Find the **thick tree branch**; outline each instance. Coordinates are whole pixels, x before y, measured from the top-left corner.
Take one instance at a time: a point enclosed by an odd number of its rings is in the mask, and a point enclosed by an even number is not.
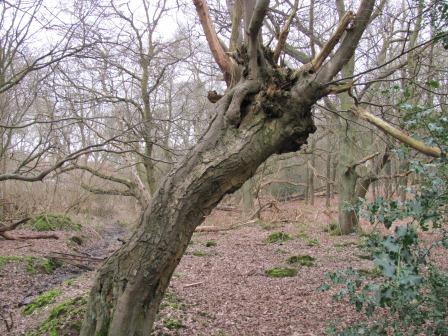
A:
[[[322,69],[318,77],[319,81],[324,82],[329,82],[342,68],[350,59],[353,55],[356,49],[364,31],[369,23],[375,2],[375,0],[362,0],[354,19],[352,25],[345,35],[337,51],[331,59]]]
[[[433,147],[429,146],[422,142],[407,135],[402,131],[392,126],[388,123],[380,118],[375,116],[367,111],[366,109],[359,106],[354,106],[352,110],[358,117],[365,120],[374,125],[401,142],[426,155],[434,157],[441,157],[446,155],[437,147]]]
[[[315,72],[320,69],[323,63],[333,50],[338,42],[339,42],[342,36],[354,18],[354,14],[349,10],[342,18],[336,30],[314,59],[312,61],[312,65]]]
[[[193,0],[197,12],[205,35],[211,52],[216,62],[220,68],[223,73],[227,83],[231,82],[230,81],[231,71],[231,65],[229,57],[226,54],[220,42],[215,30],[212,22],[210,16],[207,4],[205,0]]]

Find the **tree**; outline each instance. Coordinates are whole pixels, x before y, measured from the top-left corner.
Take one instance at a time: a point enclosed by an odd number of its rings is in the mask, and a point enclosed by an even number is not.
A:
[[[277,54],[262,45],[261,27],[269,5],[267,0],[237,2],[234,11],[232,30],[234,34],[227,53],[217,37],[210,18],[207,5],[203,0],[193,0],[211,50],[228,84],[228,89],[216,104],[214,118],[206,132],[195,146],[161,184],[141,217],[140,224],[127,243],[102,266],[91,292],[81,335],[146,335],[150,333],[158,308],[173,272],[180,260],[195,229],[225,195],[234,191],[253,175],[259,165],[274,153],[285,153],[298,150],[315,130],[311,109],[317,100],[332,93],[349,89],[347,84],[335,86],[329,83],[351,58],[368,23],[374,6],[374,0],[362,0],[355,16],[351,11],[346,13],[330,39],[310,62],[298,69],[292,69],[278,65]],[[245,32],[242,43],[238,43],[241,24]],[[283,50],[284,45],[281,38],[275,50]],[[334,50],[332,57],[325,62]]]

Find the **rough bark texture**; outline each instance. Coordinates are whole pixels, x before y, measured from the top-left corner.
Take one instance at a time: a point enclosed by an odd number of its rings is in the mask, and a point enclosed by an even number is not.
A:
[[[80,336],[106,335],[113,336],[146,336],[150,334],[157,310],[172,274],[179,262],[195,229],[226,194],[236,190],[253,175],[259,165],[273,154],[297,151],[315,129],[310,108],[320,98],[329,93],[327,83],[351,57],[366,25],[375,0],[363,0],[352,29],[346,33],[336,54],[336,58],[323,67],[318,75],[309,64],[298,70],[277,67],[272,58],[272,53],[261,46],[261,27],[269,5],[269,0],[252,0],[244,3],[246,35],[246,45],[239,50],[234,60],[238,70],[238,80],[215,105],[215,116],[210,126],[198,143],[160,185],[142,216],[137,230],[123,247],[107,260],[98,273],[98,277],[91,291],[87,311]],[[215,34],[208,23],[202,27],[210,34]],[[195,4],[204,3],[198,0]]]
[[[271,75],[266,75],[263,80],[243,79],[216,104],[216,116],[209,129],[195,148],[167,178],[156,193],[151,203],[142,216],[138,231],[134,233],[126,245],[106,262],[100,271],[95,285],[91,292],[88,313],[80,335],[148,335],[152,327],[157,309],[174,270],[181,258],[195,229],[225,195],[238,189],[270,155],[298,150],[315,128],[310,111],[311,106],[319,97],[319,89],[308,82],[306,73],[299,78],[274,71]],[[289,83],[290,90],[285,89],[285,81]]]

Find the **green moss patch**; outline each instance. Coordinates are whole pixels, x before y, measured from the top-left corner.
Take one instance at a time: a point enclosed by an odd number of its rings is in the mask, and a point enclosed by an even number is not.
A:
[[[54,231],[58,230],[69,231],[80,231],[82,226],[78,223],[76,223],[69,217],[64,215],[50,214],[42,214],[33,218],[29,223],[32,229],[36,231]]]
[[[25,315],[30,315],[36,310],[40,308],[48,305],[54,302],[57,296],[58,297],[61,293],[62,292],[58,289],[54,289],[46,292],[42,294],[37,297],[22,310],[22,314]]]
[[[163,320],[163,324],[167,329],[172,330],[176,330],[182,328],[183,326],[182,322],[179,320],[171,318],[168,318]]]
[[[15,263],[13,262],[22,263],[26,263],[26,269],[27,273],[32,274],[40,273],[51,274],[56,269],[62,266],[62,262],[56,259],[52,258],[45,258],[26,256],[0,256],[0,271],[4,267],[9,263]]]
[[[288,258],[286,262],[289,264],[300,264],[300,265],[309,267],[314,265],[315,258],[308,255],[299,255],[297,256],[292,256]]]
[[[218,243],[214,240],[208,240],[210,241],[206,241],[205,244],[206,247],[215,247],[217,244]]]
[[[296,269],[285,267],[275,267],[265,271],[266,275],[269,277],[277,278],[290,277],[296,276],[298,271]]]
[[[266,238],[266,242],[269,243],[282,243],[293,239],[291,235],[287,233],[283,232],[276,232],[271,234]]]
[[[207,253],[203,251],[197,250],[192,253],[194,256],[201,257],[207,256]]]
[[[181,310],[185,308],[185,306],[182,302],[177,296],[174,292],[166,292],[164,297],[160,306],[160,310],[162,310],[167,307],[169,307],[172,309],[177,310]]]
[[[79,335],[83,318],[87,307],[87,297],[81,296],[63,302],[52,309],[49,316],[37,329],[26,334],[28,336],[53,335]]]

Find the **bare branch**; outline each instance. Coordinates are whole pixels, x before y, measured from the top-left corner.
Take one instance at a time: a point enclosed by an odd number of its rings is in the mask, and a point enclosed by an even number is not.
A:
[[[426,155],[434,157],[441,157],[446,155],[442,152],[440,148],[436,147],[432,147],[427,145],[422,142],[407,135],[402,131],[394,127],[385,121],[375,116],[367,111],[366,109],[359,106],[354,106],[351,111],[359,117],[363,119],[376,126],[385,132],[401,142]]]
[[[274,51],[273,59],[275,64],[278,63],[278,60],[282,51],[285,47],[285,44],[289,33],[290,27],[294,17],[296,16],[298,8],[299,1],[295,0],[293,8],[291,13],[284,25],[284,26],[279,35],[277,45]]]
[[[212,22],[210,16],[206,0],[193,0],[197,12],[205,35],[211,52],[216,62],[220,68],[223,73],[227,83],[230,83],[231,68],[230,58],[226,55],[224,50],[218,38]]]

